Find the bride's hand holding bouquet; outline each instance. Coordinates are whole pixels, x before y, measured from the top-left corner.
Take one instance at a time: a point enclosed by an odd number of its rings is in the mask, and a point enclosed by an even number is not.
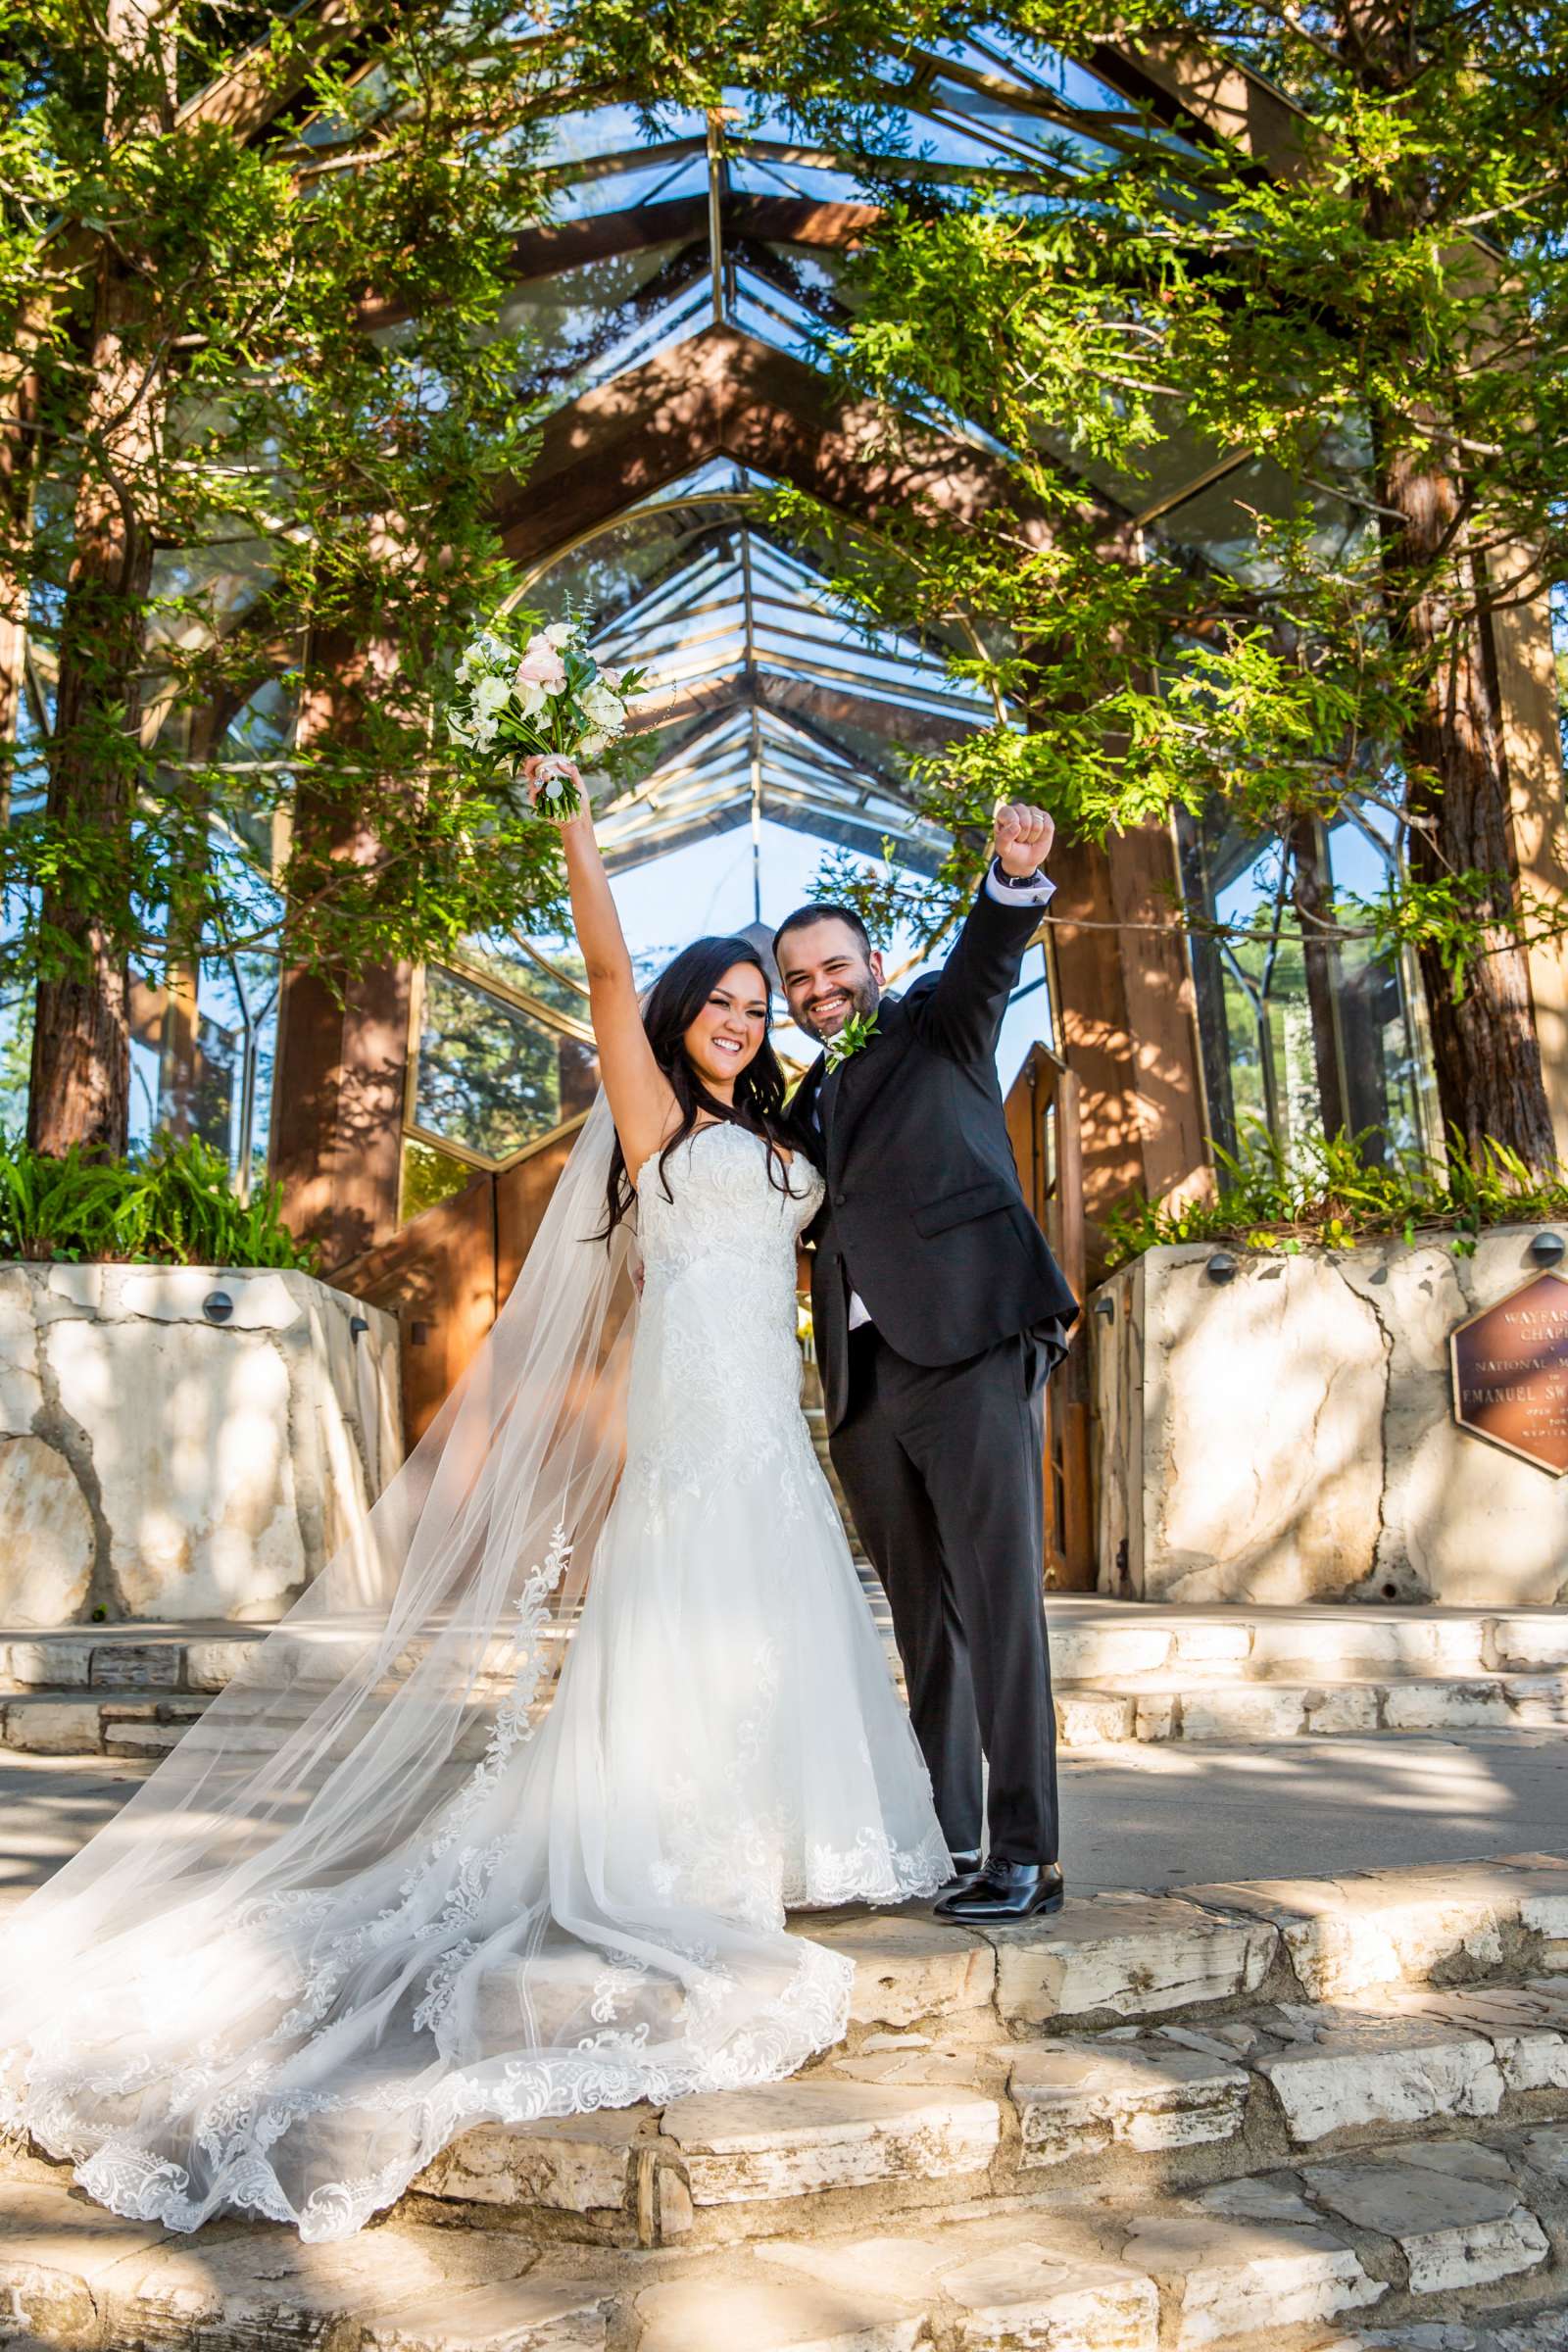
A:
[[[456,672],[457,693],[447,718],[451,738],[484,763],[508,766],[540,816],[563,825],[585,809],[580,764],[598,760],[625,731],[628,699],[642,687],[645,670],[603,668],[589,649],[583,627],[572,620],[543,624],[540,615],[514,612],[508,622],[531,632],[521,645],[496,627],[483,629],[466,647]]]

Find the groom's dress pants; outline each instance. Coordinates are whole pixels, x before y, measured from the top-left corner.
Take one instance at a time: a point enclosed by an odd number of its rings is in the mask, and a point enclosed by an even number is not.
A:
[[[1043,1443],[1044,1350],[1022,1334],[957,1365],[927,1369],[897,1354],[870,1325],[850,1335],[851,1388],[847,1417],[830,1438],[830,1450],[856,1524],[888,1597],[906,1681],[911,1719],[931,1775],[937,1812],[951,1850],[975,1850],[982,1844],[982,1751],[989,1766],[989,1841],[992,1854],[1024,1864],[1055,1861],[1058,1849],[1054,1725],[1043,1598]]]

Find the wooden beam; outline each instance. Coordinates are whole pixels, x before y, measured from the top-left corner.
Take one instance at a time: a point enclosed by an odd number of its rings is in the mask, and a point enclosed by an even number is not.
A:
[[[313,4],[286,14],[300,40],[286,74],[279,74],[270,34],[246,50],[227,71],[209,83],[180,109],[181,125],[200,122],[225,127],[240,141],[255,137],[307,87],[312,69],[355,36],[364,22],[348,0],[313,0]]]
[[[838,400],[830,383],[808,365],[728,325],[713,324],[555,412],[543,426],[538,458],[526,484],[501,489],[498,505],[506,551],[515,562],[533,565],[715,456],[723,455],[805,488],[835,508],[870,522],[920,502],[961,521],[974,519],[1014,490],[1002,464],[959,436],[920,433],[895,455],[884,444],[882,412],[871,402]],[[1106,503],[1085,495],[1085,508],[1113,528],[1122,520]],[[1023,526],[1047,542],[1050,528],[1044,515]]]

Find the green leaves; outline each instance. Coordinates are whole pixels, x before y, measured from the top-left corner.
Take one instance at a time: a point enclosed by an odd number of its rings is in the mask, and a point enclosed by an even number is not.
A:
[[[156,102],[168,58],[115,56],[104,24],[69,0],[0,14],[16,36],[16,114],[0,136],[0,175],[12,197],[0,235],[0,308],[28,323],[34,405],[32,495],[0,502],[0,602],[28,613],[40,703],[15,769],[17,818],[0,841],[0,877],[12,918],[0,961],[13,979],[89,967],[98,946],[151,967],[228,936],[340,971],[429,947],[556,896],[558,869],[498,797],[476,792],[432,730],[463,634],[514,584],[494,528],[497,484],[527,473],[533,433],[516,396],[517,343],[498,330],[516,232],[540,202],[530,155],[546,66],[494,0],[454,12],[429,0],[321,29],[265,18],[222,23],[181,1],[157,20],[188,90],[232,74],[257,28],[274,42],[238,74],[297,95],[274,126],[237,101],[180,114],[145,104],[124,136],[106,139],[106,92],[119,81]],[[270,681],[281,684],[305,724],[263,764],[207,733]],[[99,512],[146,560],[82,568],[85,518]],[[123,791],[90,798],[62,779],[123,777]],[[31,793],[43,765],[60,785],[44,806]],[[107,275],[119,289],[110,334],[101,293]]]
[[[857,1012],[850,1015],[839,1030],[825,1044],[824,1052],[826,1068],[830,1073],[862,1051],[878,1033],[879,1015],[874,1009],[868,1014]]]
[[[1568,570],[1568,31],[1559,11],[1333,11],[1307,19],[1275,0],[1184,0],[1187,66],[1215,107],[1200,124],[1124,110],[1100,146],[1041,163],[1042,197],[1026,209],[981,185],[919,185],[890,204],[851,276],[849,325],[825,342],[846,392],[873,399],[910,488],[898,512],[853,531],[794,492],[775,501],[774,518],[832,551],[834,583],[869,615],[912,631],[981,692],[993,716],[946,757],[912,762],[922,811],[955,838],[944,880],[955,895],[971,880],[989,801],[1003,792],[1050,807],[1066,835],[1094,838],[1209,808],[1257,841],[1372,808],[1396,868],[1381,899],[1336,907],[1330,933],[1415,951],[1430,997],[1466,1000],[1465,1022],[1433,1022],[1442,1104],[1475,1138],[1516,1116],[1536,1152],[1548,1128],[1531,1039],[1500,1077],[1463,1040],[1497,1031],[1529,988],[1518,958],[1558,920],[1502,873],[1509,788],[1482,678],[1522,610]],[[931,430],[957,419],[993,436],[991,481],[965,494],[960,517],[932,493]],[[1256,146],[1226,140],[1221,101],[1197,68],[1204,53],[1244,57],[1283,90],[1290,112],[1260,84],[1247,116]],[[1091,31],[1075,0],[1021,0],[1009,20],[1091,64]],[[1133,12],[1115,37],[1172,56],[1170,15]]]
[[[315,1269],[315,1250],[300,1247],[281,1221],[278,1187],[267,1185],[246,1204],[231,1192],[226,1157],[199,1138],[175,1145],[165,1136],[142,1160],[109,1160],[74,1147],[59,1158],[46,1157],[18,1142],[0,1139],[0,1258],[186,1263],[200,1265]]]
[[[1494,1225],[1568,1218],[1568,1170],[1534,1173],[1520,1153],[1490,1137],[1473,1161],[1457,1130],[1446,1162],[1376,1156],[1385,1140],[1369,1129],[1361,1134],[1307,1139],[1289,1154],[1268,1135],[1255,1130],[1240,1157],[1212,1146],[1222,1177],[1215,1199],[1167,1209],[1138,1199],[1115,1206],[1106,1216],[1107,1265],[1114,1267],[1156,1246],[1214,1241],[1269,1254],[1296,1253],[1304,1247],[1353,1249],[1360,1241],[1396,1235],[1409,1246],[1420,1232],[1445,1232],[1455,1254],[1471,1254],[1478,1234]]]

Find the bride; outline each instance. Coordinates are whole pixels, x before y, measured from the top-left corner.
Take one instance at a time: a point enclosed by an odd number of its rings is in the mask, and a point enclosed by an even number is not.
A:
[[[9,1930],[0,1999],[0,2122],[70,2161],[89,2195],[122,2214],[189,2231],[223,2210],[272,2217],[317,2241],[356,2231],[460,2132],[775,2080],[845,2034],[852,1962],[785,1929],[786,1907],[898,1901],[934,1891],[951,1872],[927,1779],[799,1408],[795,1244],[820,1201],[820,1178],[777,1141],[783,1091],[761,963],[743,939],[701,939],[675,958],[641,1005],[589,817],[564,825],[567,874],[605,1081],[512,1296],[473,1365],[368,1522],[111,1824],[24,1905]]]

